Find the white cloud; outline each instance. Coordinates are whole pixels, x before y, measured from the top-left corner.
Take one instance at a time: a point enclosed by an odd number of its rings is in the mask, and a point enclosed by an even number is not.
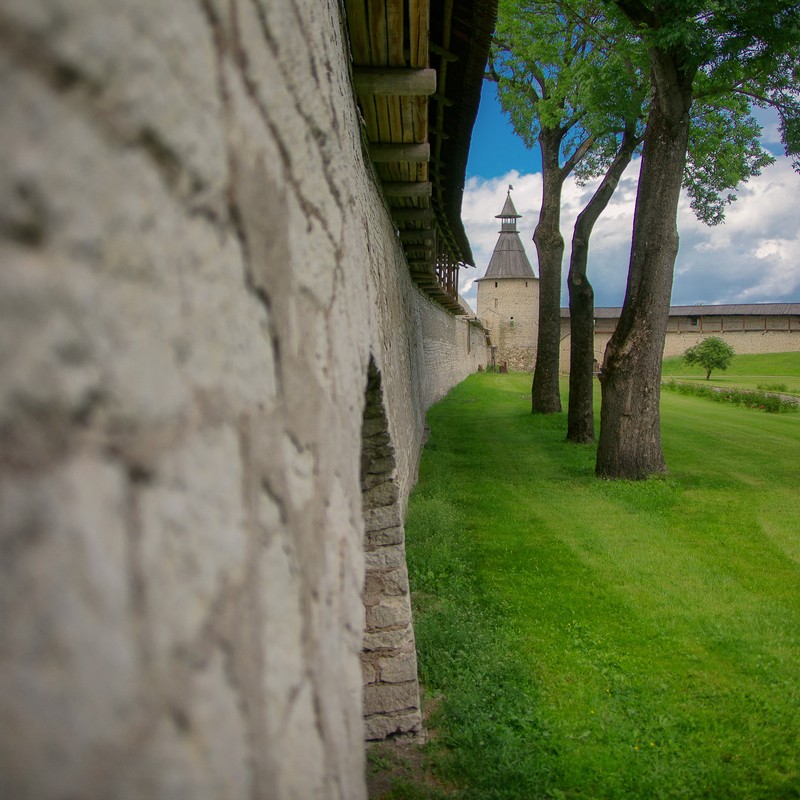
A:
[[[800,302],[800,215],[798,211],[800,180],[785,157],[740,188],[738,200],[726,210],[726,223],[710,228],[697,221],[684,196],[677,218],[681,241],[676,267],[672,300],[674,304],[737,302]],[[518,224],[521,240],[538,275],[536,253],[532,241],[541,195],[541,175],[512,172],[490,180],[468,179],[465,189],[462,214],[478,269],[462,270],[462,293],[474,307],[475,279],[484,273],[500,230],[495,215],[501,210],[509,183],[514,185],[512,196],[519,213],[524,215]],[[611,202],[595,226],[590,246],[589,273],[595,292],[597,305],[620,305],[624,299],[639,162],[635,161],[624,175]],[[581,188],[570,182],[564,186],[561,229],[565,242],[564,275],[567,269],[573,222],[596,184]]]

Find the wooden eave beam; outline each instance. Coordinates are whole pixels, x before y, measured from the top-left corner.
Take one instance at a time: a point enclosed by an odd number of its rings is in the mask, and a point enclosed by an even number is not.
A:
[[[454,62],[459,60],[459,56],[455,53],[432,42],[429,45],[430,51],[438,55],[447,62]]]
[[[375,163],[388,163],[409,162],[418,163],[430,161],[430,143],[422,143],[396,144],[374,143],[369,145],[370,160]]]
[[[391,209],[391,213],[392,217],[395,222],[412,223],[418,222],[423,223],[429,223],[433,221],[435,216],[432,209],[404,209]]]
[[[356,92],[361,95],[429,96],[435,94],[437,75],[435,69],[429,68],[416,69],[402,68],[377,68],[359,67],[354,69],[354,80]]]
[[[436,92],[431,95],[432,99],[438,102],[447,107],[455,106],[455,102],[451,99],[446,97],[442,94]]]
[[[429,197],[432,193],[432,184],[428,181],[421,181],[417,182],[383,182],[383,191],[386,196],[410,198],[419,197]]]
[[[421,244],[425,246],[434,246],[434,233],[433,229],[412,230],[401,230],[399,236],[401,242],[405,244]]]

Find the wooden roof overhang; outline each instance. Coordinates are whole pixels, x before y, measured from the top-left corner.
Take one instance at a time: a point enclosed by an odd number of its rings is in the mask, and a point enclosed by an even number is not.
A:
[[[455,314],[466,313],[457,298],[458,268],[475,264],[460,215],[468,150],[480,98],[480,89],[497,12],[496,0],[345,0],[356,90],[372,162],[404,248],[413,279],[428,294]]]

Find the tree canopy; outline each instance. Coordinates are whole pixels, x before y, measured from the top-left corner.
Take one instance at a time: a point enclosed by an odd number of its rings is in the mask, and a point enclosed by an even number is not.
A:
[[[536,364],[532,388],[532,411],[545,413],[560,410],[559,371],[561,278],[564,244],[560,229],[561,192],[564,182],[574,170],[584,179],[614,170],[595,199],[597,214],[605,207],[616,183],[638,144],[643,126],[637,125],[647,93],[646,54],[634,37],[625,36],[617,15],[598,0],[575,2],[568,10],[557,0],[501,0],[497,30],[490,58],[490,77],[497,82],[500,101],[519,136],[530,149],[537,145],[541,149],[543,185],[539,219],[534,236],[539,265],[540,293]],[[571,271],[581,288],[583,304],[592,303],[591,287],[586,280],[585,257]],[[583,231],[577,239],[588,247],[588,237],[597,215],[583,218]],[[592,358],[586,371],[590,394]],[[588,329],[589,351],[592,356],[592,329]],[[593,433],[593,422],[582,426]]]
[[[687,364],[697,364],[706,370],[706,380],[710,379],[711,372],[715,369],[725,371],[730,364],[735,354],[733,347],[724,340],[718,337],[709,337],[684,351],[683,357]]]

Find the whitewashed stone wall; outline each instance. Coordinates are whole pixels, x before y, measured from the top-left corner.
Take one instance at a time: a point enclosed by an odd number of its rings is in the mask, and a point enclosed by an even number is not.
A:
[[[424,365],[423,380],[423,402],[426,407],[441,399],[453,386],[463,380],[464,375],[476,372],[480,366],[487,367],[489,356],[485,343],[486,335],[481,328],[468,322],[467,316],[443,315],[439,306],[425,296],[418,295],[414,310],[414,327],[421,331],[422,361]]]
[[[0,619],[0,796],[18,800],[140,798],[364,798],[361,652],[364,632],[364,522],[360,468],[367,368],[371,355],[381,376],[400,512],[415,477],[426,404],[473,369],[469,358],[453,368],[447,347],[422,341],[419,308],[466,343],[465,324],[428,305],[413,286],[364,153],[337,0],[172,0],[7,0],[0,11],[0,152]]]

